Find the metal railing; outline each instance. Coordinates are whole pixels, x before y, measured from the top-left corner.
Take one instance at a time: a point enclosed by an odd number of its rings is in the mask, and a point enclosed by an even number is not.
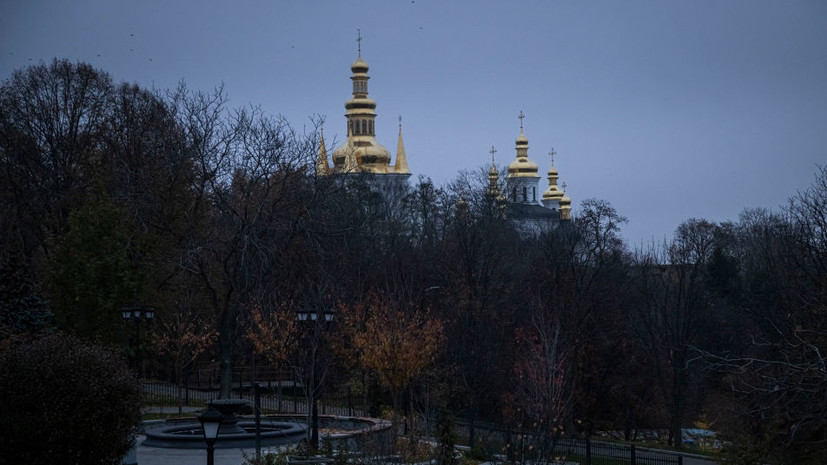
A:
[[[175,406],[202,407],[211,400],[219,397],[219,386],[200,385],[200,387],[178,386],[173,383],[150,380],[144,380],[143,385],[143,405],[162,406]],[[294,381],[266,381],[260,383],[260,394],[261,408],[265,411],[277,413],[306,414],[308,410],[302,386]],[[328,393],[322,396],[319,402],[319,412],[323,415],[354,416],[365,416],[363,409],[359,408],[356,397],[347,392],[342,393]],[[254,398],[253,383],[234,383],[231,396],[248,400],[253,404]]]
[[[533,463],[540,459],[560,458],[589,465],[597,458],[601,464],[658,465],[683,465],[683,458],[680,454],[632,445],[593,440],[587,436],[554,436],[538,434],[532,431],[523,431],[487,422],[477,422],[475,426],[476,434],[488,441],[510,446],[509,458],[519,463]],[[195,387],[154,380],[143,380],[143,402],[145,406],[178,406],[203,407],[208,401],[219,397],[219,385],[202,374],[201,379],[205,382],[197,383]],[[309,413],[302,386],[294,381],[274,376],[267,380],[259,382],[261,407],[266,412],[303,415]],[[353,395],[346,389],[342,392],[328,392],[321,397],[319,403],[319,414],[359,417],[368,416],[361,405],[361,396]],[[233,382],[232,397],[249,400],[251,407],[254,402],[254,384],[249,381]],[[460,420],[456,424],[457,433],[467,437],[470,424]]]

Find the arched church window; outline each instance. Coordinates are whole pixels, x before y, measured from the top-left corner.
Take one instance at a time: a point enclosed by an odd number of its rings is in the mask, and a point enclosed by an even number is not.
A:
[[[369,123],[369,128],[368,133],[371,135],[375,134],[374,133],[374,125],[372,120],[369,120],[368,125]]]
[[[536,187],[533,187],[532,190],[532,201],[536,201]]]
[[[360,133],[359,128],[360,130],[359,122],[357,121],[353,121],[352,123],[353,125],[352,134],[357,135]]]
[[[523,189],[522,196],[524,202],[527,201],[527,189],[524,185]]]
[[[511,194],[512,201],[516,201],[517,199],[517,191],[515,186],[513,189],[512,187],[512,196]]]
[[[367,128],[367,122],[366,120],[362,120],[361,124],[362,126],[362,132],[363,134],[367,134],[368,133]]]

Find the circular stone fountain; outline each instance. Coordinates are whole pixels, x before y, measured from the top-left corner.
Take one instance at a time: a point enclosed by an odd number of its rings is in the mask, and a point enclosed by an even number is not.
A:
[[[253,447],[255,443],[256,430],[255,421],[242,421],[236,414],[248,406],[249,402],[242,399],[218,399],[209,402],[209,406],[216,409],[224,415],[215,446],[217,448],[238,448]],[[202,428],[198,420],[180,422],[175,422],[158,428],[146,429],[146,439],[142,445],[150,447],[197,449],[205,447]],[[306,436],[307,426],[300,423],[281,421],[261,420],[261,446],[272,446],[298,442]]]

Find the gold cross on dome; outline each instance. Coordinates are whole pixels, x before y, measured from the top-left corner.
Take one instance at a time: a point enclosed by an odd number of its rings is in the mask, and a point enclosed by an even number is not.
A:
[[[490,151],[489,149],[489,153],[491,154],[492,163],[492,167],[494,164],[494,155],[497,151],[492,144]]]
[[[549,153],[550,157],[551,155],[552,167],[554,167],[554,157],[556,154],[556,152],[554,148],[552,147],[550,152]]]
[[[362,37],[360,31],[360,29],[357,29],[357,42],[358,52],[358,56],[361,57],[361,45]]]
[[[518,117],[520,120],[520,127],[522,133],[523,127],[523,119],[526,117],[521,109]]]
[[[561,185],[561,186],[563,190],[564,191],[565,191],[567,187],[567,183],[565,182],[564,181]]]

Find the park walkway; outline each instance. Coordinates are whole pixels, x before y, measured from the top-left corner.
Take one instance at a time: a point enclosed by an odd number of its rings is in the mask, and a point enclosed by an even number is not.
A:
[[[146,438],[142,437],[138,440],[137,457],[139,465],[206,464],[206,452],[202,450],[169,449],[143,446],[142,442]],[[296,397],[281,396],[274,393],[261,393],[262,409],[298,415],[307,414],[307,405],[304,400]],[[652,463],[664,463],[661,457],[683,455],[683,465],[715,465],[714,461],[706,457],[687,453],[679,454],[673,451],[639,447],[637,456],[639,464]],[[320,403],[320,414],[342,416],[365,416],[361,409],[355,407],[353,398],[341,398],[327,403],[324,398]],[[255,450],[225,449],[216,449],[216,465],[240,465],[244,463],[244,454],[250,457],[255,456]],[[154,382],[145,382],[143,388],[146,393],[168,398],[174,393],[177,397],[177,391],[170,383]],[[593,456],[611,457],[616,455],[611,450],[619,448],[617,444],[592,439]],[[190,401],[197,399],[201,404],[217,397],[217,392],[213,390],[202,390],[190,388],[185,394]],[[178,412],[177,405],[150,406],[144,411],[174,415]],[[232,397],[247,399],[253,406],[254,398],[252,389],[233,391]],[[183,406],[183,414],[196,414],[204,407]],[[483,430],[489,428],[477,425],[478,434]],[[625,458],[629,456],[625,453],[616,458]],[[459,423],[458,428],[468,427]],[[491,432],[499,429],[494,427]]]

